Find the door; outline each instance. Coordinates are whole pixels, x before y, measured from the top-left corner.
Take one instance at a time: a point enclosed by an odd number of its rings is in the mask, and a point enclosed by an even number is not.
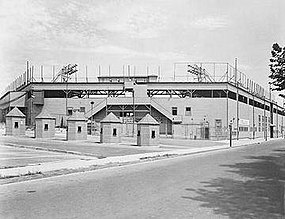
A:
[[[270,127],[270,138],[273,138],[273,128],[275,127],[271,126]]]
[[[205,139],[209,139],[209,127],[205,127]]]

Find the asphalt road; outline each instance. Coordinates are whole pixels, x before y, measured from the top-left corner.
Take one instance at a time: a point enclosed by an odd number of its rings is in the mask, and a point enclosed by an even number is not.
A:
[[[285,164],[285,140],[252,146],[230,149],[223,151],[157,161],[69,175],[0,186],[0,218],[267,218],[281,218],[284,210]]]

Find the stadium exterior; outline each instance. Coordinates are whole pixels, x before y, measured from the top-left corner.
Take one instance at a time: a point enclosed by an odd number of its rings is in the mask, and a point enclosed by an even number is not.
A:
[[[227,63],[188,63],[176,63],[176,70],[182,67],[187,76],[182,80],[174,73],[173,80],[164,80],[158,75],[152,74],[141,76],[128,74],[122,76],[118,75],[98,76],[96,80],[91,81],[86,77],[86,81],[77,81],[75,74],[67,75],[68,79],[64,78],[67,74],[62,70],[49,81],[43,79],[42,74],[40,79],[36,79],[33,68],[27,67],[27,71],[13,82],[0,99],[1,117],[2,122],[5,122],[5,115],[16,105],[26,116],[26,126],[34,126],[36,116],[45,108],[56,120],[56,126],[65,126],[67,118],[76,110],[83,112],[88,119],[89,134],[99,129],[99,123],[109,112],[113,112],[123,122],[123,133],[130,136],[136,134],[136,123],[149,112],[160,124],[160,134],[178,138],[201,139],[226,139],[229,135],[229,125],[233,126],[233,138],[283,137],[285,133],[285,113],[284,106],[279,105],[273,99],[262,87],[250,80],[242,73]],[[209,71],[214,65],[214,73]],[[218,75],[218,70],[223,73]]]

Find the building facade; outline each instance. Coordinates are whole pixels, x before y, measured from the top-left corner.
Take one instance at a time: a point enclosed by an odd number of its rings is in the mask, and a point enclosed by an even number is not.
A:
[[[233,78],[232,74],[227,71],[226,80],[211,80],[200,77],[195,81],[160,81],[157,76],[126,76],[98,77],[98,82],[77,82],[73,81],[65,82],[39,82],[27,81],[15,91],[10,91],[3,95],[0,101],[3,120],[5,120],[5,113],[9,107],[17,105],[27,116],[26,121],[28,125],[32,125],[36,116],[44,109],[48,110],[56,119],[56,126],[66,125],[66,120],[76,110],[84,114],[99,132],[100,121],[111,112],[121,120],[122,124],[123,135],[130,135],[135,136],[137,132],[137,122],[148,113],[159,122],[159,135],[168,135],[179,138],[196,139],[212,139],[216,140],[228,138],[229,133],[228,128],[231,123],[233,126],[233,138],[284,137],[285,117],[284,106],[277,104],[270,96],[266,95],[261,87],[240,75]]]

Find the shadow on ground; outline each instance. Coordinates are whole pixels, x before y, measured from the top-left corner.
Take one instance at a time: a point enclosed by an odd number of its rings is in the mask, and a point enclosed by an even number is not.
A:
[[[187,196],[183,196],[183,198],[201,202],[200,206],[203,207],[213,209],[214,214],[234,218],[284,218],[284,199],[285,177],[285,150],[280,149],[267,156],[247,156],[248,162],[240,163],[236,163],[233,165],[221,165],[229,170],[227,171],[240,175],[237,177],[241,180],[237,180],[230,178],[217,178],[206,182],[202,182],[204,188],[194,189],[187,188],[186,191],[192,193]]]

